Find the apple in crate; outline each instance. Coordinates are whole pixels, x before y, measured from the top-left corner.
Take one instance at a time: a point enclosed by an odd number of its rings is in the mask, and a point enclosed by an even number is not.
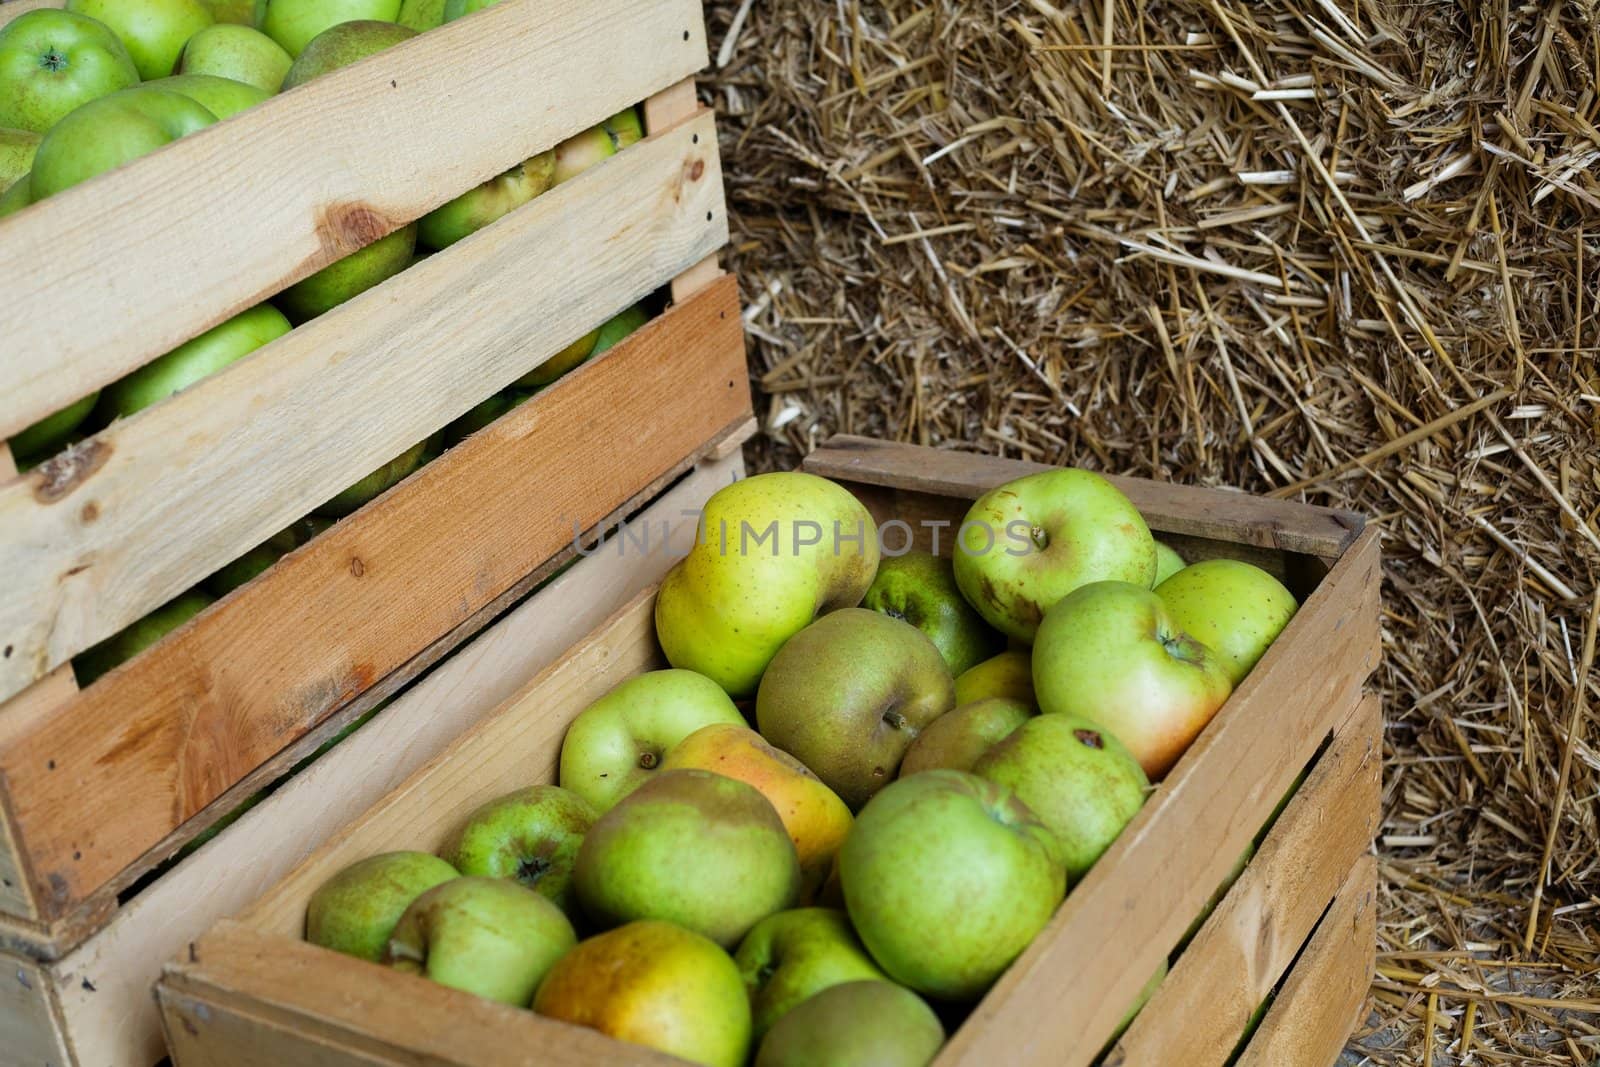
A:
[[[139,73],[123,42],[102,22],[70,11],[41,9],[23,13],[0,29],[0,125],[42,135],[64,117],[85,103],[139,83]]]
[[[372,20],[342,22],[329,28],[316,36],[297,54],[283,80],[282,87],[285,91],[307,83],[321,76],[375,54],[415,36],[415,31],[391,22]]]
[[[905,988],[883,981],[861,981],[834,985],[801,1003],[773,1026],[761,1043],[753,1067],[841,1067],[857,1065],[876,1067],[923,1067],[932,1062],[944,1041],[943,1027],[934,1011],[920,998]]]
[[[134,371],[105,390],[102,408],[108,417],[128,417],[186,388],[289,332],[291,328],[286,318],[269,304],[250,308]]]
[[[810,900],[821,886],[853,821],[848,805],[799,760],[766,742],[757,732],[742,725],[721,723],[702,727],[670,749],[660,766],[662,770],[699,769],[742,781],[759,791],[775,808],[796,849],[802,872],[801,900]]]
[[[600,817],[586,835],[578,853],[574,882],[583,912],[603,928],[646,918],[673,922],[731,949],[760,919],[796,905],[800,890],[800,868],[796,851],[775,809],[759,791],[740,781],[702,770],[672,770],[653,777]]]
[[[565,914],[544,896],[508,879],[462,876],[439,884],[416,898],[400,918],[386,946],[382,962],[401,972],[422,975],[437,983],[495,1001],[520,1007],[527,1005],[550,968],[577,943],[575,933]]]
[[[1033,675],[1040,708],[1045,714],[1066,713],[1088,719],[1109,731],[1130,750],[1152,781],[1165,775],[1228,698],[1232,688],[1224,659],[1178,626],[1159,595],[1142,583],[1105,581],[1083,586],[1051,608],[1039,628],[1033,654]]]
[[[556,963],[539,988],[532,1005],[537,1014],[593,1029],[615,1039],[655,1049],[705,1067],[743,1067],[751,1041],[750,1005],[738,969],[725,951],[707,938],[665,921],[638,921],[585,940]]]
[[[9,445],[15,459],[20,463],[36,461],[53,454],[65,444],[77,428],[85,421],[97,402],[100,394],[95,392],[25,428],[11,439]]]
[[[30,178],[30,194],[35,203],[79,183],[116,168],[198,130],[216,123],[213,112],[183,94],[147,86],[139,86],[99,98],[78,108],[53,126],[40,143]]]
[[[1152,585],[1157,586],[1186,566],[1184,559],[1177,551],[1164,542],[1157,540],[1156,544],[1157,562],[1156,572]]]
[[[763,919],[746,936],[734,956],[751,998],[754,1034],[758,1041],[774,1023],[798,1004],[826,988],[843,983],[865,980],[888,981],[856,936],[844,912],[830,908],[811,907],[783,911]]]
[[[1155,588],[1176,624],[1215,651],[1226,665],[1232,684],[1238,685],[1290,621],[1298,606],[1293,594],[1269,573],[1249,563],[1228,559],[1211,559],[1185,567]]]
[[[585,799],[602,814],[657,773],[668,751],[699,729],[712,724],[747,725],[728,695],[715,683],[691,671],[673,669],[648,672],[626,680],[583,710],[569,726],[560,751],[560,785]]]
[[[757,724],[763,736],[804,763],[853,808],[859,808],[894,778],[907,750],[922,730],[954,706],[954,684],[938,650],[923,633],[906,622],[863,608],[845,608],[822,617],[791,637],[773,658],[762,679],[756,701]]]
[[[0,127],[0,191],[6,190],[27,176],[32,166],[41,138],[39,134],[26,130]]]
[[[795,472],[774,472],[740,480],[714,493],[704,507],[699,541],[664,579],[654,608],[657,636],[670,663],[708,675],[735,697],[752,696],[769,662],[783,644],[820,615],[860,603],[879,565],[877,531],[872,517],[847,489],[817,476]]]
[[[580,843],[598,815],[591,805],[573,792],[550,785],[535,785],[492,800],[474,811],[440,852],[462,875],[507,878],[548,898],[570,916],[577,913],[577,903],[571,880]]]
[[[987,751],[972,767],[973,774],[1010,788],[1053,833],[1059,845],[1057,856],[1073,883],[1082,878],[1140,810],[1150,790],[1149,780],[1134,757],[1115,737],[1092,722],[1066,714],[1040,715],[1026,722]]]
[[[124,43],[141,79],[147,81],[172,75],[179,55],[190,38],[215,22],[211,9],[199,0],[67,0],[66,10],[98,20],[110,28]]]
[[[1049,829],[1006,787],[965,772],[936,769],[892,782],[865,806],[840,853],[840,879],[849,917],[876,962],[896,981],[920,993],[946,1000],[967,1001],[978,998],[1046,925],[1066,891],[1066,873],[1056,858],[1061,848]]]
[[[969,508],[959,532],[953,563],[956,580],[964,596],[991,625],[1013,638],[1029,643],[1048,608],[1081,585],[1102,580],[1132,581],[1149,589],[1157,569],[1154,539],[1135,506],[1103,476],[1082,469],[1057,469],[1023,477],[985,493]]]
[[[186,44],[176,69],[178,74],[205,74],[226,78],[255,86],[270,94],[278,93],[293,61],[286,51],[270,38],[250,26],[219,23],[197,33]]]
[[[965,600],[956,584],[951,560],[923,552],[912,551],[899,556],[882,558],[872,584],[862,602],[863,607],[906,621],[923,632],[937,647],[952,675],[958,675],[1003,649],[1004,641]]]
[[[400,14],[401,0],[265,0],[257,6],[257,26],[293,57],[299,57],[311,41],[326,30],[339,24],[360,21],[394,22]]]
[[[73,661],[74,674],[80,686],[86,687],[102,676],[155,644],[167,635],[195,617],[213,602],[210,596],[199,590],[191,590],[174,598],[118,632],[79,654]]]
[[[988,698],[1001,698],[1013,700],[1036,708],[1036,700],[1033,688],[1030,653],[1023,649],[1007,649],[961,673],[955,680],[956,705],[961,706]]]
[[[422,245],[435,250],[441,250],[484,227],[538,196],[553,185],[554,153],[547,151],[523,161],[427,214],[418,223],[418,240]]]
[[[427,890],[459,876],[449,863],[431,854],[414,851],[401,851],[370,856],[345,868],[320,885],[307,902],[306,941],[372,962],[380,960],[397,923],[410,905]]]
[[[975,763],[996,744],[1039,713],[1036,709],[1019,701],[1002,697],[991,697],[958,707],[935,720],[916,739],[907,751],[898,773],[901,778],[926,770],[943,769],[970,771]]]

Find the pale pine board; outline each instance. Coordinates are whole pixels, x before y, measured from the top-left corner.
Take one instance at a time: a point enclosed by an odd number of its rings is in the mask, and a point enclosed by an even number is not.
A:
[[[71,1062],[68,1051],[58,1031],[53,989],[46,968],[32,961],[0,957],[0,1063],[4,1067],[63,1067]]]
[[[1339,731],[1248,866],[1101,1067],[1183,1063],[1184,1067],[1221,1067],[1228,1062],[1251,1015],[1282,978],[1358,859],[1369,851],[1379,816],[1382,718],[1376,697],[1366,696]]]
[[[638,491],[750,415],[735,284],[729,279],[678,307],[450,452],[84,692],[70,706],[0,744],[0,765],[19,840],[48,917],[62,917],[104,889],[114,892],[210,820],[188,821],[358,694],[423,650]],[[659,398],[677,394],[681,408],[668,418]]]
[[[0,570],[12,583],[0,605],[0,639],[12,652],[0,660],[0,701],[198,581],[440,427],[727,241],[727,226],[712,118],[704,111],[695,119],[647,139],[483,230],[151,409],[119,422],[77,448],[0,488]],[[584,249],[583,255],[552,255],[552,249]],[[15,242],[0,231],[0,255]]]
[[[164,963],[176,958],[214,922],[250,904],[357,813],[377,802],[455,737],[509,697],[567,650],[571,629],[592,629],[663,576],[673,557],[630,555],[623,561],[610,546],[581,559],[427,675],[353,735],[282,786],[228,829],[121,907],[109,925],[63,959],[40,972],[39,997],[54,996],[79,1067],[149,1067],[165,1054],[151,988]],[[696,511],[708,496],[743,473],[742,457],[736,451],[704,463],[630,519],[633,525],[655,530],[668,523],[679,545],[693,537],[694,520],[683,513]],[[0,954],[0,980],[19,961]],[[49,1032],[33,1027],[28,1032],[33,1042],[45,1042]]]
[[[1068,896],[1052,921],[994,986],[935,1061],[941,1067],[990,1067],[994,1048],[1010,1049],[1013,1062],[1085,1067],[1115,1031],[1126,1010],[1253,837],[1327,732],[1347,713],[1378,660],[1378,533],[1371,529],[1360,536],[1106,854]],[[1113,940],[1104,935],[1112,928],[1128,934]]]
[[[708,61],[699,0],[509,0],[353,64],[0,221],[0,419],[0,438],[10,435],[494,175],[700,69]],[[585,241],[546,245],[546,256],[578,277]]]

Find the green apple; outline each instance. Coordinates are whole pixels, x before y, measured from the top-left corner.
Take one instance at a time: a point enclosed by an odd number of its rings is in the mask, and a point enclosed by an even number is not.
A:
[[[0,192],[7,190],[29,174],[41,138],[39,134],[20,129],[0,128]]]
[[[899,556],[882,558],[873,582],[861,606],[907,621],[928,636],[941,653],[952,675],[958,675],[1004,649],[1004,640],[965,600],[956,585],[951,561],[928,553],[912,551]]]
[[[756,703],[757,727],[768,741],[798,758],[855,810],[893,779],[905,754],[921,730],[954,707],[954,684],[937,649],[922,632],[905,622],[864,608],[845,608],[825,615],[790,638],[773,658],[761,681]]]
[[[178,63],[177,72],[181,75],[213,75],[254,86],[271,95],[278,92],[293,61],[286,51],[269,37],[248,25],[217,24],[202,30],[188,41]]]
[[[372,962],[380,961],[394,928],[411,903],[426,891],[459,875],[447,862],[426,852],[400,851],[370,856],[345,868],[320,885],[307,902],[306,941]]]
[[[579,848],[573,882],[584,913],[604,928],[646,918],[674,922],[731,949],[761,919],[796,905],[802,883],[797,851],[775,808],[761,792],[746,783],[701,769],[667,770],[640,786],[594,822]]]
[[[85,397],[22,430],[10,440],[9,445],[15,459],[19,461],[31,461],[52,455],[62,447],[88,416],[101,395],[97,392]]]
[[[128,417],[186,388],[289,332],[291,327],[282,314],[270,305],[262,304],[246,310],[140,368],[105,389],[102,407],[110,417]]]
[[[396,20],[399,24],[420,33],[438,27],[444,23],[445,0],[403,0]]]
[[[401,0],[266,0],[257,10],[256,25],[293,57],[299,57],[312,40],[330,28],[339,24],[360,21],[394,22],[400,14]]]
[[[381,961],[401,972],[422,975],[439,984],[504,1004],[525,1007],[554,963],[576,945],[576,934],[566,915],[547,898],[509,879],[463,876],[440,883],[417,897],[405,910],[388,941]]]
[[[285,91],[297,87],[325,74],[373,55],[417,35],[415,31],[390,21],[361,20],[344,22],[331,26],[317,35],[298,53],[283,80],[282,87]]]
[[[1152,781],[1165,775],[1226,700],[1232,689],[1227,665],[1217,653],[1180,628],[1158,594],[1142,583],[1103,581],[1083,586],[1050,608],[1040,626],[1033,653],[1033,678],[1040,709],[1046,713],[1067,713],[1091,720],[1110,732],[1131,751]]]
[[[1155,576],[1152,582],[1152,587],[1157,586],[1186,566],[1184,559],[1178,552],[1165,542],[1157,540],[1156,544],[1157,564]]]
[[[554,184],[560,184],[573,178],[615,154],[618,149],[616,142],[603,125],[597,125],[579,133],[557,145],[554,151],[555,155]]]
[[[256,6],[255,0],[201,0],[211,12],[215,23],[254,26],[254,10]]]
[[[1022,649],[1007,649],[959,674],[955,680],[956,699],[958,706],[990,698],[1003,698],[1017,701],[1036,708],[1035,694],[1033,689],[1030,652]]]
[[[449,22],[493,5],[499,0],[445,0],[443,7],[443,21]]]
[[[603,121],[601,125],[613,143],[618,152],[644,138],[643,125],[637,110],[633,107],[629,107]]]
[[[155,644],[169,633],[195,617],[213,602],[211,597],[199,591],[192,590],[178,596],[120,631],[79,654],[73,661],[73,670],[80,687],[87,687],[100,677]]]
[[[1060,847],[1056,855],[1073,883],[1082,878],[1144,805],[1151,786],[1139,763],[1115,737],[1092,722],[1063,713],[1031,718],[983,754],[972,767],[973,774],[1010,788],[1052,832]]]
[[[754,1035],[758,1041],[778,1019],[802,1001],[831,986],[862,980],[887,981],[851,928],[846,914],[833,908],[810,907],[779,912],[756,923],[740,944],[734,958],[749,992],[753,1015]]]
[[[1228,559],[1212,559],[1189,565],[1156,587],[1156,595],[1162,600],[1176,625],[1216,652],[1226,667],[1231,681],[1237,687],[1293,617],[1298,606],[1293,594],[1268,572],[1249,563]]]
[[[210,8],[200,0],[67,0],[65,10],[101,21],[120,38],[131,57],[141,79],[147,81],[172,75],[179,55],[190,38],[215,22]]]
[[[0,218],[20,211],[32,203],[29,181],[25,178],[15,182],[0,193]]]
[[[772,1027],[760,1045],[752,1067],[925,1067],[933,1061],[946,1036],[939,1018],[923,1000],[903,987],[882,981],[860,981],[834,985],[799,1004]]]
[[[302,323],[323,314],[404,270],[413,260],[417,227],[412,223],[323,268],[286,289],[276,297],[276,302],[294,323]]]
[[[598,328],[585,334],[549,358],[514,383],[519,387],[537,389],[552,383],[587,360],[594,352],[600,333]]]
[[[707,938],[667,922],[641,920],[585,940],[556,963],[539,988],[531,1007],[540,1015],[596,1030],[617,1040],[648,1047],[705,1067],[744,1067],[751,1039],[750,1009],[738,969],[725,951]]]
[[[569,915],[577,913],[572,878],[579,846],[598,814],[590,804],[572,792],[552,785],[535,785],[501,797],[478,807],[452,836],[440,853],[464,875],[512,879],[548,898]]]
[[[228,78],[203,74],[185,74],[159,79],[146,83],[147,87],[175,92],[203,105],[220,120],[229,118],[268,99],[272,94],[257,86]]]
[[[545,152],[526,160],[425,215],[418,222],[418,240],[422,245],[437,250],[441,250],[497,220],[551,187],[554,169],[554,152]]]
[[[740,480],[714,493],[704,507],[696,546],[665,576],[654,608],[657,636],[670,663],[708,675],[736,698],[753,694],[768,663],[786,641],[821,614],[860,603],[878,567],[878,531],[870,514],[846,489],[818,476],[795,472],[774,472]]]
[[[271,567],[280,558],[299,546],[293,527],[280,531],[221,568],[205,579],[204,586],[209,593],[220,598],[249,582]]]
[[[691,671],[674,669],[646,672],[622,682],[582,711],[569,726],[560,753],[559,784],[587,801],[602,814],[655,775],[667,751],[704,726],[721,723],[745,726],[746,721],[724,691],[712,681]]]
[[[636,304],[619,313],[600,327],[591,354],[591,358],[608,350],[645,324],[650,317],[641,306]]]
[[[1066,874],[1055,857],[1059,847],[1052,834],[1007,787],[959,771],[933,770],[892,782],[865,806],[840,853],[840,877],[849,917],[876,962],[896,981],[920,993],[948,1000],[969,1001],[981,995],[1047,923],[1065,894]]]
[[[39,146],[30,178],[30,191],[34,202],[118,167],[217,121],[213,112],[180,93],[140,86],[85,103],[52,127]]]
[[[339,518],[350,514],[398,484],[421,466],[432,439],[425,439],[405,451],[316,508],[314,512],[322,517]]]
[[[995,745],[1038,713],[1030,704],[1003,697],[989,697],[959,706],[935,720],[920,733],[907,751],[898,772],[899,778],[937,768],[970,771],[978,760]]]
[[[90,101],[138,84],[139,73],[121,40],[104,23],[69,11],[45,8],[21,14],[0,29],[0,125],[42,135],[67,114]]]
[[[1099,474],[1080,469],[1056,469],[1024,477],[986,492],[970,508],[959,531],[953,563],[957,584],[966,598],[989,623],[1011,637],[1030,643],[1046,610],[1080,585],[1103,580],[1127,581],[1150,587],[1156,568],[1155,542],[1141,515],[1125,495]]]

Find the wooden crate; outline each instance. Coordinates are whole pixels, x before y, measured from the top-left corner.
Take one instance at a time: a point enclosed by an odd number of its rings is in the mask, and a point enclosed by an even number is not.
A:
[[[156,872],[187,843],[488,626],[602,532],[670,491],[675,508],[693,507],[737,469],[736,447],[754,431],[735,282],[715,265],[728,233],[714,121],[696,102],[693,76],[708,60],[699,0],[509,0],[285,94],[0,222],[0,604],[0,1064],[150,1064],[163,1055],[149,987],[162,960],[220,914],[252,897],[342,821],[307,798],[272,821],[249,816],[173,869]],[[649,136],[593,169],[177,395],[18,476],[3,443],[13,433],[558,141],[640,102]],[[669,308],[626,340],[471,437],[125,665],[79,691],[68,661],[211,573],[404,449],[434,433],[629,304],[665,288]],[[506,694],[497,691],[425,726],[394,704],[331,755],[363,749],[377,770],[338,760],[362,784],[339,801],[364,808]],[[606,576],[592,604],[614,607],[652,578]],[[0,3],[0,24],[46,2]],[[306,795],[296,777],[269,801]]]
[[[1056,917],[953,1034],[938,1065],[1046,1064],[1079,1067],[1093,1063],[1129,1006],[1304,770],[1306,777],[1246,868],[1105,1063],[1154,1067],[1226,1065],[1258,1005],[1272,1003],[1239,1061],[1261,1067],[1327,1067],[1352,1029],[1374,960],[1373,864],[1366,854],[1378,820],[1379,709],[1362,689],[1378,658],[1378,535],[1350,514],[1227,492],[1124,479],[1118,481],[1162,537],[1180,543],[1189,557],[1243,557],[1274,569],[1304,599],[1301,611],[1107,854],[1069,895]],[[323,847],[237,918],[219,924],[167,967],[157,991],[177,1067],[434,1063],[476,1067],[522,1064],[535,1049],[542,1064],[669,1064],[677,1060],[312,946],[301,939],[306,900],[324,879],[353,860],[394,848],[435,848],[478,803],[531,782],[553,780],[565,727],[588,703],[628,676],[660,666],[648,590]],[[808,458],[805,469],[846,482],[883,521],[897,517],[925,535],[931,521],[959,522],[969,502],[989,487],[1039,469],[1038,465],[841,437]]]

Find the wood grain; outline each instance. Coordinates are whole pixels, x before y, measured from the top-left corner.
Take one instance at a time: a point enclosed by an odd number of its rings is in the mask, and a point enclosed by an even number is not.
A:
[[[167,400],[113,426],[0,490],[0,569],[12,582],[0,606],[0,639],[13,653],[0,659],[0,700],[163,603],[463,413],[727,240],[711,113],[645,140],[481,231]],[[551,255],[552,248],[587,248],[577,259]],[[175,520],[190,524],[185,536],[174,536]]]
[[[1146,1006],[1102,1064],[1106,1067],[1183,1063],[1184,1067],[1220,1067],[1227,1064],[1251,1015],[1279,983],[1356,862],[1370,848],[1379,818],[1382,718],[1376,697],[1367,696],[1358,703],[1247,867]]]
[[[1115,1030],[1145,980],[1168,955],[1214,886],[1219,884],[1330,729],[1353,706],[1362,685],[1378,662],[1378,532],[1363,532],[1111,848],[1069,896],[1053,920],[991,990],[935,1061],[941,1066],[987,1067],[994,1048],[1010,1049],[1010,1062],[1086,1067]],[[1105,935],[1113,929],[1127,933],[1113,940]]]
[[[571,630],[591,630],[662,577],[674,558],[670,553],[622,556],[606,547],[576,561],[396,699],[356,733],[289,780],[227,830],[142,891],[115,913],[110,923],[56,963],[39,970],[59,1005],[55,1023],[83,1066],[151,1067],[166,1054],[151,988],[164,962],[177,958],[216,921],[247,906],[358,812],[379,801],[425,762],[568,650]],[[695,513],[711,493],[742,474],[743,460],[736,452],[701,464],[642,508],[637,504],[626,512],[631,526],[656,531],[672,529],[660,542],[684,546],[693,535]],[[0,954],[0,977],[19,959]]]
[[[42,916],[27,863],[18,845],[12,817],[2,788],[0,788],[0,916],[13,916],[26,921],[28,927],[35,927]],[[70,666],[64,665],[0,706],[0,744],[54,714],[74,698],[78,691]],[[0,919],[0,946],[11,940],[12,930]],[[28,936],[35,936],[35,931],[30,930]]]
[[[165,1025],[179,1067],[346,1067],[357,1064],[521,1067],[535,1061],[543,1067],[672,1067],[685,1061],[635,1045],[622,1044],[591,1030],[565,1024],[290,939],[266,935],[242,923],[223,923],[195,946],[193,957],[169,966],[158,988]]]
[[[1364,518],[1353,513],[1225,490],[1175,484],[1112,475],[1108,478],[1132,500],[1155,531],[1335,558],[1351,545],[1364,526]],[[1052,469],[1049,465],[956,451],[931,449],[838,434],[805,459],[804,469],[826,477],[968,500],[995,486],[1026,475]]]
[[[0,760],[21,846],[36,876],[35,890],[46,916],[59,917],[114,880],[171,835],[241,778],[470,615],[641,488],[723,429],[749,418],[749,403],[735,286],[731,278],[688,305],[673,309],[603,357],[557,383],[299,551],[153,648],[84,691],[63,711],[0,745]],[[676,395],[675,417],[663,417],[660,396]]]
[[[646,129],[651,131],[668,128],[686,119],[695,113],[699,106],[695,79],[688,78],[652,95],[643,103],[643,119]],[[713,254],[674,277],[670,285],[670,297],[675,302],[682,302],[716,280],[721,273],[717,255]]]
[[[59,1026],[51,987],[45,968],[33,961],[5,959],[0,975],[0,1063],[8,1067],[65,1067],[73,1062]]]
[[[699,0],[518,0],[445,25],[267,101],[235,117],[0,221],[0,338],[0,437],[6,437],[494,175],[703,67],[708,59]],[[547,258],[570,272],[582,263],[547,251],[588,247],[577,241],[545,245]]]
[[[1376,939],[1376,861],[1370,856],[1362,858],[1348,877],[1252,1039],[1236,1063],[1236,1067],[1333,1067],[1356,1024],[1373,976]]]

